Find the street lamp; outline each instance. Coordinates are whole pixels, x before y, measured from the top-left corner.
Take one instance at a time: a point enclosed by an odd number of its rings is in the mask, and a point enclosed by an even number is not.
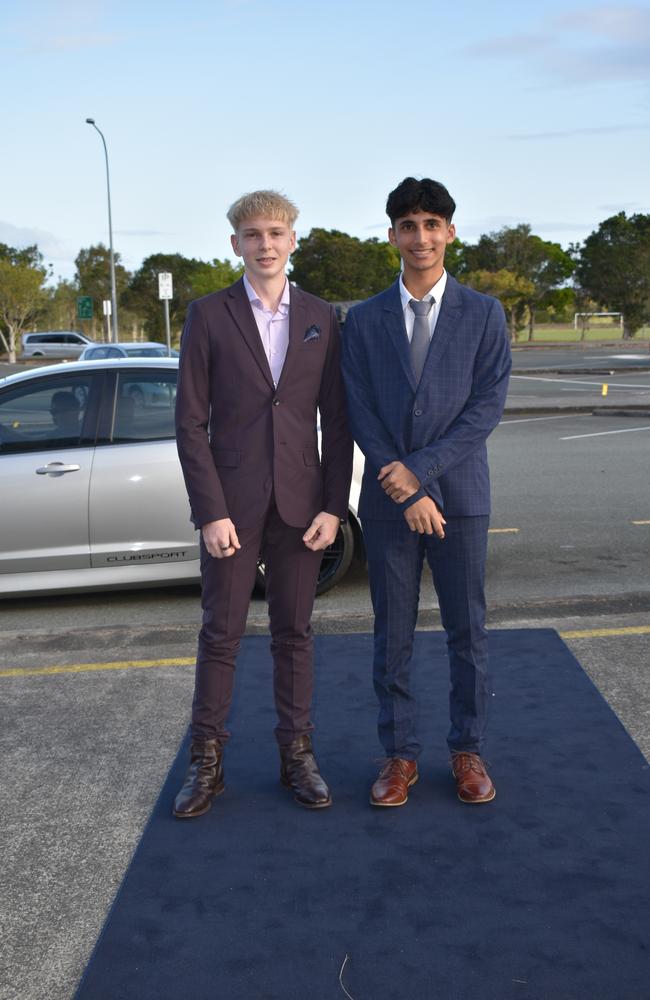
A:
[[[99,134],[103,144],[105,156],[108,203],[108,211],[110,258],[111,294],[111,315],[112,337],[114,342],[118,342],[118,325],[115,270],[112,227],[110,187],[108,155],[107,148],[104,136],[100,129],[97,127],[93,118],[86,118],[86,123],[91,125]]]

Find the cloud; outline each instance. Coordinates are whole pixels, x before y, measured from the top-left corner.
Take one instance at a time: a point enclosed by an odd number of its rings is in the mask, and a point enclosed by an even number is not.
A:
[[[613,134],[634,131],[648,131],[650,128],[650,124],[636,124],[624,125],[619,125],[573,128],[573,129],[543,132],[512,134],[507,136],[508,139],[515,141],[562,138],[570,138],[576,136],[592,135]]]
[[[545,31],[535,33],[519,34],[491,39],[468,46],[465,50],[467,54],[482,57],[501,57],[510,55],[518,57],[547,48],[553,44],[553,36]]]
[[[33,51],[70,51],[112,46],[124,41],[126,36],[117,33],[103,32],[90,32],[88,33],[53,35],[34,43],[31,47]]]
[[[498,231],[505,227],[513,227],[525,223],[530,225],[532,233],[557,242],[566,242],[568,233],[568,242],[583,238],[594,228],[592,223],[565,220],[559,221],[548,220],[540,221],[519,216],[496,215],[477,219],[458,220],[459,237],[464,242],[471,242],[477,240],[482,235]]]
[[[647,55],[650,44],[650,7],[632,4],[623,6],[601,5],[568,12],[556,17],[547,17],[537,30],[526,34],[515,34],[496,37],[466,48],[464,53],[473,58],[525,60],[546,86],[569,87],[616,81],[650,80],[650,60]]]
[[[578,32],[588,31],[595,35],[600,35],[608,39],[616,38],[620,41],[646,44],[650,44],[650,8],[640,5],[603,5],[567,13],[554,20],[559,27]]]
[[[133,237],[164,236],[174,236],[178,234],[172,232],[149,229],[137,230],[128,230],[123,229],[114,231],[116,236]]]
[[[37,243],[40,250],[46,258],[53,258],[66,257],[68,252],[61,241],[51,233],[36,228],[16,226],[10,223],[0,220],[0,242],[20,249]]]

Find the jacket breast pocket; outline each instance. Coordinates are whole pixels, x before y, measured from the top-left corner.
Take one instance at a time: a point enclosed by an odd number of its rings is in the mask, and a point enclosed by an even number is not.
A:
[[[320,458],[317,448],[309,448],[303,450],[303,458],[305,466],[320,466]]]
[[[220,449],[213,449],[212,453],[214,458],[215,465],[218,467],[237,467],[240,463],[240,453],[238,450]]]

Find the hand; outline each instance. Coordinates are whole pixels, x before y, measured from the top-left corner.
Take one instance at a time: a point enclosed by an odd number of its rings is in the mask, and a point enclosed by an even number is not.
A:
[[[303,536],[303,541],[308,548],[313,551],[321,551],[328,547],[334,540],[338,531],[340,523],[340,519],[336,516],[323,511],[316,515],[311,524]]]
[[[229,518],[223,518],[203,525],[201,529],[203,540],[209,554],[216,559],[226,558],[235,554],[236,550],[241,548],[234,524]]]
[[[411,531],[429,535],[434,534],[441,539],[445,538],[444,527],[446,522],[434,501],[428,496],[417,501],[404,511],[404,516]]]
[[[396,502],[400,503],[410,498],[420,489],[420,483],[416,476],[402,463],[398,461],[394,461],[381,468],[377,477],[388,496]]]

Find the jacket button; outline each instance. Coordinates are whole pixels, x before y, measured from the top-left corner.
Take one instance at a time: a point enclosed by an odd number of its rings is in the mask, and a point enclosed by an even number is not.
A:
[[[273,405],[276,406],[280,405],[280,403],[279,399],[275,398],[273,400]]]
[[[422,415],[422,410],[420,409],[416,409],[414,410],[414,414],[417,418],[418,417]]]

